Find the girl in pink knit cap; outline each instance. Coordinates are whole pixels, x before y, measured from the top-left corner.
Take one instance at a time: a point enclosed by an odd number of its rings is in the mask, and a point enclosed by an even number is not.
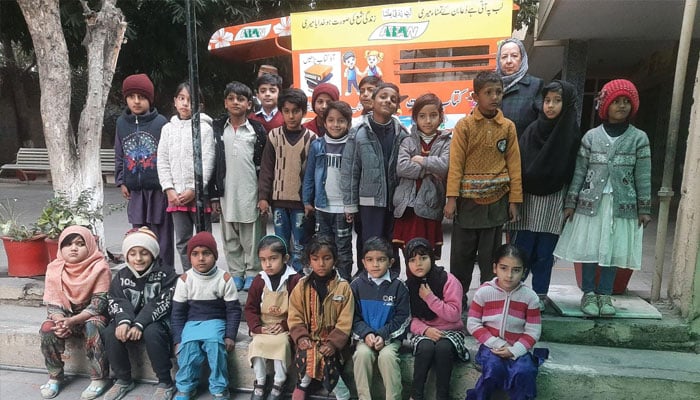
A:
[[[651,221],[651,162],[649,141],[646,134],[630,123],[639,109],[639,97],[636,87],[628,80],[618,79],[609,82],[603,87],[597,99],[598,111],[603,123],[587,132],[583,138],[577,157],[574,175],[565,200],[565,226],[553,255],[574,262],[582,263],[582,289],[581,310],[584,315],[609,317],[617,313],[611,296],[617,268],[626,268],[637,270],[641,269],[643,228]],[[596,284],[596,268],[600,266],[600,278]]]

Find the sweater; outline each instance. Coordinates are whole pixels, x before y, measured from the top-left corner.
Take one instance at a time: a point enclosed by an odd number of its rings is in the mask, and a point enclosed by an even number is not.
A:
[[[173,116],[168,124],[163,127],[160,141],[158,145],[158,159],[157,168],[160,184],[164,192],[172,188],[178,193],[182,193],[186,190],[195,190],[195,183],[194,160],[192,138],[192,119],[182,120],[177,116]],[[207,185],[213,173],[215,157],[215,149],[210,117],[205,114],[200,114],[202,173],[204,185]]]
[[[335,273],[334,277],[328,282],[328,295],[320,302],[316,291],[311,285],[309,276],[303,277],[295,287],[290,297],[288,321],[290,336],[296,345],[300,339],[307,336],[311,341],[330,344],[338,351],[348,345],[352,328],[354,309],[354,301],[352,291],[347,281]]]
[[[539,339],[541,331],[541,317],[539,307],[539,299],[536,293],[522,283],[509,293],[497,286],[497,277],[492,280],[482,284],[475,294],[468,313],[467,328],[470,334],[481,343],[492,349],[502,348],[506,345],[516,359],[526,354]]]
[[[314,133],[304,127],[297,138],[292,138],[283,126],[272,130],[268,134],[268,141],[263,152],[262,161],[259,179],[258,196],[259,200],[266,200],[276,207],[280,208],[303,209],[303,205],[301,197],[302,185],[310,145],[316,137]]]
[[[447,181],[447,196],[469,198],[480,204],[493,204],[508,193],[510,203],[522,203],[522,190],[520,156],[515,125],[498,110],[494,118],[485,118],[476,107],[472,114],[460,120],[454,128],[450,149],[450,158]]]
[[[576,213],[591,216],[597,214],[603,191],[609,180],[613,190],[613,217],[637,219],[640,214],[651,214],[651,157],[649,143],[646,133],[631,125],[611,144],[602,125],[588,131],[583,137],[577,157],[574,175],[565,200],[565,208],[576,208]]]
[[[171,320],[172,324],[173,343],[177,344],[181,342],[183,330],[186,322],[195,321],[221,320],[225,321],[225,338],[236,339],[241,317],[241,308],[236,288],[231,275],[227,272],[215,266],[207,274],[198,273],[194,268],[189,270],[180,276],[177,282],[173,299]]]
[[[270,121],[266,121],[262,110],[255,113],[251,113],[248,117],[249,120],[253,120],[261,124],[264,128],[266,132],[268,132],[273,129],[280,127],[284,125],[284,119],[282,114],[278,109]]]
[[[268,290],[272,290],[270,280],[267,274],[262,270],[254,279],[248,291],[248,296],[244,310],[245,318],[251,334],[257,334],[262,333],[263,323],[261,317],[262,313],[261,308],[263,293],[264,288],[267,286]],[[286,269],[283,273],[278,287],[275,291],[279,291],[285,287],[289,296],[302,277],[291,267],[286,265]],[[289,329],[286,319],[280,323],[286,332]]]
[[[368,272],[360,274],[351,284],[355,305],[355,310],[352,329],[354,338],[362,340],[370,333],[381,336],[387,344],[393,341],[400,341],[406,337],[406,331],[410,323],[410,302],[408,290],[404,282],[398,279],[398,273],[391,273],[390,280],[384,280],[378,285],[368,277]]]
[[[411,318],[410,331],[415,335],[424,335],[426,330],[430,327],[440,330],[445,330],[460,331],[464,330],[464,325],[461,318],[463,293],[462,286],[458,279],[449,272],[443,290],[443,298],[442,300],[432,293],[424,299],[428,306],[437,316],[431,320],[425,320],[415,317]]]
[[[172,268],[166,267],[157,259],[144,273],[139,274],[133,270],[125,263],[114,276],[109,289],[109,314],[114,320],[116,325],[126,324],[130,326],[136,326],[142,331],[151,323],[170,318],[171,304],[177,278]]]
[[[130,191],[137,190],[161,190],[157,170],[157,152],[163,126],[167,123],[167,119],[154,108],[142,115],[134,115],[127,107],[117,120],[115,140],[115,182],[117,186],[125,185]]]

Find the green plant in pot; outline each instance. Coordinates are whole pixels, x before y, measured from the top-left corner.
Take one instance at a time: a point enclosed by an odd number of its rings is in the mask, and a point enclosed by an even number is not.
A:
[[[48,252],[44,241],[45,235],[39,233],[36,227],[32,225],[25,225],[20,222],[20,214],[15,211],[14,204],[11,200],[7,199],[0,203],[0,232],[8,262],[8,275],[19,277],[27,277],[31,276],[44,275],[46,271],[46,267],[49,261]]]

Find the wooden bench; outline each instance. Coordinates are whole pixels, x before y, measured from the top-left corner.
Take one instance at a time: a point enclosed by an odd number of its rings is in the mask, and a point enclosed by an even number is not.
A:
[[[0,172],[7,170],[15,170],[19,175],[20,180],[27,181],[31,179],[28,173],[41,174],[50,174],[50,166],[48,152],[47,148],[20,148],[17,153],[16,159],[15,163],[2,165],[0,168]],[[115,167],[115,155],[113,149],[100,149],[100,161],[103,178],[108,182],[113,182],[113,178]]]

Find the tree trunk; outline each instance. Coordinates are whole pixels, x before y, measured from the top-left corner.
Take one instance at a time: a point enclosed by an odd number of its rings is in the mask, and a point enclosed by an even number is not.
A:
[[[77,133],[72,132],[69,118],[70,112],[71,72],[66,44],[60,21],[59,0],[18,0],[21,9],[32,37],[39,71],[41,94],[41,108],[46,144],[49,154],[54,192],[65,192],[71,200],[75,200],[83,190],[93,190],[93,209],[103,211],[103,189],[99,155],[104,111],[126,26],[123,15],[115,5],[116,0],[103,0],[96,11],[91,10],[86,1],[82,1],[86,19],[86,34],[83,44],[87,48],[88,88],[86,102],[81,115]],[[102,222],[95,228],[97,235],[104,241]]]

